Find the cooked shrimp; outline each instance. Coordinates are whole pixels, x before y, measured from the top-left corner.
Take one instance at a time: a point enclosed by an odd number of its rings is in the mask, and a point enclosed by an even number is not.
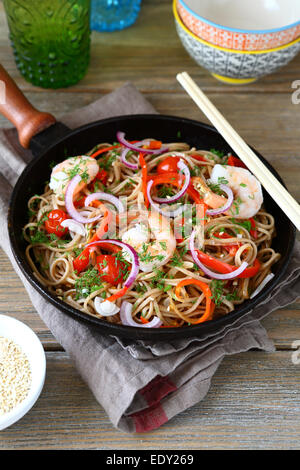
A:
[[[75,190],[74,195],[75,195],[83,189],[95,178],[99,170],[98,164],[93,158],[86,156],[78,156],[76,157],[68,158],[54,167],[51,174],[50,182],[49,186],[55,193],[59,197],[63,196],[66,190],[69,181],[77,174],[81,175],[82,180]]]
[[[202,177],[193,177],[192,180],[194,187],[200,192],[203,197],[205,203],[210,207],[215,209],[216,208],[222,207],[226,201],[224,197],[219,195],[215,193],[210,189]]]
[[[240,218],[247,219],[253,217],[259,210],[263,202],[263,197],[261,185],[257,178],[246,169],[242,168],[216,164],[213,169],[210,180],[212,184],[219,184],[223,182],[231,188],[234,194],[235,199],[232,206],[225,214],[234,216],[236,218]],[[195,177],[193,180],[194,187],[203,194],[204,202],[210,207],[214,209],[221,207],[225,204],[226,198],[215,193],[209,188],[203,179],[199,177]]]
[[[233,215],[237,218],[243,218],[247,219],[253,217],[260,209],[263,202],[263,197],[261,184],[255,176],[248,170],[243,168],[217,164],[214,167],[211,176],[212,183],[218,184],[220,180],[219,178],[223,178],[229,183],[223,182],[226,184],[232,189],[235,197],[235,202],[232,207],[228,212],[228,215]]]
[[[139,256],[140,265],[140,269],[145,272],[150,272],[165,264],[170,260],[174,253],[176,248],[176,240],[172,229],[168,220],[156,211],[146,212],[146,221],[148,224],[150,230],[142,223],[137,224],[122,235],[122,241],[131,245],[137,252]],[[154,240],[150,240],[154,237]]]

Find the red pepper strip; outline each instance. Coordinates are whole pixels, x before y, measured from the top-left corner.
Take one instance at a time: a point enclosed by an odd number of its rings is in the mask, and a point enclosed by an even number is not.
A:
[[[95,179],[101,182],[105,185],[107,184],[108,174],[109,173],[105,170],[104,169],[100,169],[98,173],[97,174]]]
[[[142,152],[139,155],[139,160],[142,170],[142,188],[144,196],[145,202],[146,207],[148,208],[149,206],[149,202],[147,194],[147,175],[148,177],[147,166]]]
[[[235,256],[236,252],[237,252],[240,245],[241,244],[232,244],[228,245],[223,245],[226,250],[228,251],[231,256]],[[214,237],[215,236],[222,239],[232,238],[233,237],[226,233],[219,234],[221,233],[218,232],[214,233]]]
[[[101,149],[97,151],[91,155],[90,156],[91,158],[95,158],[99,155],[107,152],[116,148],[120,147],[120,144],[112,146],[102,149]]]
[[[122,145],[121,144],[117,144],[113,146],[112,146],[102,149],[101,149],[97,151],[91,155],[89,156],[92,158],[94,158],[101,154],[105,153],[116,148],[118,148]],[[131,141],[132,144],[139,142],[137,141]]]
[[[100,202],[102,211],[104,212],[104,217],[101,222],[95,234],[92,238],[89,243],[102,239],[102,238],[105,234],[107,232],[108,228],[109,225],[112,220],[112,214],[107,208],[104,204],[99,201],[96,202]]]
[[[74,201],[74,205],[76,208],[80,208],[84,207],[86,196],[82,196],[76,201]]]
[[[162,184],[170,184],[180,188],[182,185],[182,176],[175,172],[171,172],[169,173],[164,173],[160,174],[148,175],[148,181],[153,181],[152,187]],[[200,196],[198,192],[193,186],[191,182],[187,189],[187,194],[193,199],[197,206],[198,214],[200,220],[203,225],[205,221],[204,219],[208,206],[204,202],[204,201]]]
[[[113,302],[119,298],[125,295],[128,289],[128,287],[125,287],[123,288],[115,294],[111,296],[106,299],[108,301]]]
[[[246,165],[238,158],[231,155],[228,158],[227,165],[236,167],[240,167],[246,169],[248,169]]]
[[[145,317],[140,316],[140,319],[143,324],[146,324],[150,322],[144,318]]]
[[[203,156],[195,154],[196,155],[190,155],[190,157],[199,161],[203,162],[207,162],[207,158],[206,160]]]
[[[182,186],[182,176],[180,175],[176,172],[172,172],[168,173],[154,174],[150,174],[146,177],[148,182],[152,180],[153,182],[153,186],[151,187],[154,187],[161,184],[170,184],[175,186],[178,187]],[[201,199],[198,191],[193,187],[192,182],[188,187],[187,192],[192,199],[198,204],[204,204],[204,203],[203,199]]]
[[[149,145],[146,147],[149,149],[160,149],[162,146],[162,142],[160,141],[152,140],[154,141],[150,141]]]
[[[230,273],[236,270],[236,266],[233,266],[227,263],[221,261],[211,256],[210,256],[199,250],[196,250],[198,254],[199,260],[208,267],[214,270],[219,273],[224,274]],[[238,278],[250,278],[256,275],[259,270],[261,265],[258,259],[256,258],[252,267],[247,267],[241,274],[236,277]]]
[[[254,219],[255,218],[250,218],[249,221],[251,222],[251,226],[252,228],[249,233],[250,233],[251,236],[255,239],[257,239],[258,235],[258,231],[256,229],[256,223]]]
[[[211,301],[212,295],[211,291],[209,287],[205,282],[195,279],[189,278],[191,279],[185,279],[178,283],[175,290],[175,294],[178,299],[180,299],[180,291],[181,287],[194,284],[200,287],[206,298],[206,306],[204,314],[197,320],[195,321],[191,319],[189,322],[193,324],[198,324],[206,321],[211,319],[213,313],[215,308],[215,304]]]

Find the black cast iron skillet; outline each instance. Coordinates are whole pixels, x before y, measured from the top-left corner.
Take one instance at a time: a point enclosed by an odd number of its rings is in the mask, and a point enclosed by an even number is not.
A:
[[[10,240],[13,253],[20,268],[30,283],[41,295],[62,312],[76,319],[87,323],[103,333],[127,338],[135,340],[142,339],[152,341],[171,340],[180,338],[195,337],[200,337],[205,334],[213,334],[240,318],[269,296],[282,277],[290,261],[292,251],[295,241],[295,228],[277,204],[264,192],[265,209],[275,217],[277,232],[277,236],[274,240],[273,245],[274,249],[281,253],[281,259],[274,265],[273,270],[275,276],[254,299],[246,301],[232,312],[219,319],[188,327],[151,329],[111,324],[98,318],[90,316],[72,307],[50,294],[34,277],[25,256],[26,243],[22,236],[22,228],[27,222],[27,201],[34,194],[42,194],[45,183],[49,179],[50,171],[49,163],[63,161],[66,155],[71,156],[84,154],[101,141],[112,142],[116,140],[116,132],[121,129],[129,140],[141,140],[147,137],[152,137],[165,142],[172,142],[180,140],[200,149],[209,149],[214,148],[227,152],[234,153],[218,132],[212,127],[196,121],[178,117],[158,115],[135,115],[133,116],[122,116],[103,120],[83,126],[73,131],[68,130],[65,126],[54,123],[51,116],[51,127],[39,134],[29,138],[35,156],[23,172],[14,188],[10,204],[8,223]],[[258,156],[282,184],[281,178],[266,160],[256,152]],[[54,141],[55,132],[65,134]]]

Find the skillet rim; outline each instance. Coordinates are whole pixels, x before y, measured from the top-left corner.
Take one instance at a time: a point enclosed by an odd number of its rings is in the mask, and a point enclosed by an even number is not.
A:
[[[86,124],[72,130],[44,149],[37,157],[33,157],[31,161],[27,164],[14,187],[10,198],[8,216],[8,228],[10,243],[14,257],[20,269],[32,286],[47,300],[59,310],[75,319],[91,326],[96,326],[103,334],[136,340],[146,340],[157,342],[161,341],[203,336],[207,334],[215,335],[234,323],[251,311],[260,303],[265,300],[280,282],[290,262],[296,237],[296,229],[290,220],[289,222],[290,235],[288,241],[288,246],[281,270],[262,290],[255,298],[249,299],[243,304],[228,314],[215,320],[187,327],[150,329],[109,323],[99,318],[91,316],[74,308],[56,297],[46,290],[43,286],[34,276],[29,265],[21,256],[16,235],[13,228],[14,209],[19,192],[22,188],[23,180],[31,173],[32,169],[47,153],[52,151],[56,146],[86,130],[91,129],[103,124],[115,123],[119,120],[134,120],[139,119],[170,120],[173,125],[183,123],[197,126],[214,133],[221,135],[213,126],[196,120],[175,116],[159,114],[136,114],[134,115],[124,115],[103,119]],[[257,155],[281,183],[286,187],[281,177],[268,161],[258,152],[251,147]]]

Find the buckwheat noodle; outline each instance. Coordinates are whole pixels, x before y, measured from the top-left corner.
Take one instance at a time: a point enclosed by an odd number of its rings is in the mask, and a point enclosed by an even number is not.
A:
[[[190,231],[177,236],[176,247],[169,260],[148,272],[140,269],[134,282],[124,295],[114,302],[119,308],[124,300],[132,304],[132,320],[142,326],[157,316],[165,327],[181,327],[199,322],[205,311],[207,299],[203,291],[195,282],[182,287],[180,299],[175,293],[176,286],[182,281],[189,279],[201,281],[210,287],[212,300],[215,306],[210,319],[218,318],[234,310],[235,306],[243,303],[263,282],[281,256],[272,247],[272,240],[276,234],[274,218],[261,206],[253,218],[255,228],[233,213],[207,216],[199,234],[202,252],[222,262],[238,268],[245,260],[250,268],[259,260],[259,268],[253,277],[216,280],[205,274],[195,263],[189,248],[191,230],[195,228],[193,214],[189,217]],[[95,308],[95,299],[109,297],[122,289],[124,278],[115,286],[103,280],[95,265],[95,256],[91,256],[89,268],[79,273],[73,267],[74,260],[90,241],[95,233],[98,222],[87,224],[85,235],[70,232],[63,238],[49,236],[45,228],[45,220],[50,211],[60,209],[67,212],[64,197],[51,189],[48,182],[42,195],[34,195],[28,200],[29,219],[22,232],[27,242],[26,257],[36,278],[55,296],[88,315],[103,318],[110,323],[121,323],[120,314],[102,317]],[[148,211],[145,207],[141,166],[136,170],[127,167],[120,159],[122,147],[102,142],[85,155],[92,155],[109,147],[116,147],[99,154],[96,158],[106,173],[105,185],[100,181],[97,188],[122,200],[128,213],[132,212],[136,215],[130,218],[127,227],[119,227],[117,215],[116,222],[108,227],[107,238],[120,240],[125,232],[141,224],[147,225]],[[160,155],[144,155],[148,175],[156,174],[158,165],[168,157],[179,156],[193,175],[201,178],[208,184],[214,166],[226,162],[227,156],[222,156],[216,152],[191,148],[185,143],[163,144],[168,150]],[[170,183],[159,185],[153,189],[153,194],[174,194],[180,190]],[[78,207],[78,212],[91,218],[99,214],[99,207]],[[84,186],[80,196],[88,196],[96,189],[89,184]],[[168,218],[173,233],[178,231],[178,218]],[[166,236],[157,257],[161,262],[168,240]],[[132,151],[126,159],[132,163],[138,163],[138,154]],[[179,202],[193,204],[189,194],[185,193]],[[150,241],[141,247],[139,251],[148,254]],[[96,253],[116,254],[104,250],[99,246]],[[115,207],[102,201],[116,215],[117,211]],[[129,262],[124,259],[125,265],[130,272]],[[155,256],[150,257],[155,266]]]

